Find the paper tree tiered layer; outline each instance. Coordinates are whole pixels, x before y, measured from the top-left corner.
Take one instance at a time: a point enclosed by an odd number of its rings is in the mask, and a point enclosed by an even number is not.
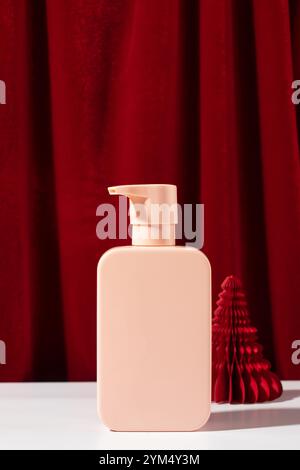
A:
[[[246,298],[240,280],[234,276],[228,276],[221,285],[222,289],[217,302],[217,307],[214,314],[212,330],[212,355],[213,359],[212,376],[212,400],[218,403],[252,403],[273,400],[279,397],[282,392],[282,387],[277,375],[270,371],[271,365],[263,356],[262,347],[257,341],[257,329],[251,325]]]

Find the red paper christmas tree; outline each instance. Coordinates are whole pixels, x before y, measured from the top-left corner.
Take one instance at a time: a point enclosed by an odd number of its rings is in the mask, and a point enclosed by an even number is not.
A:
[[[249,403],[262,402],[278,398],[282,393],[282,387],[280,381],[276,375],[270,371],[271,365],[263,356],[261,345],[257,343],[257,329],[251,325],[246,298],[240,280],[234,276],[228,276],[222,284],[222,291],[217,302],[217,308],[214,314],[212,330],[212,354],[213,358],[212,377],[212,400],[218,403]]]

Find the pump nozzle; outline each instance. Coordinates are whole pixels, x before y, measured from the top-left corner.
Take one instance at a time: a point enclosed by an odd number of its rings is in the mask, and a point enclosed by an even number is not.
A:
[[[132,245],[175,245],[175,227],[178,218],[177,209],[177,189],[175,185],[163,184],[149,184],[141,185],[125,185],[109,187],[108,192],[112,195],[123,195],[129,198],[130,202],[130,222],[132,226]]]

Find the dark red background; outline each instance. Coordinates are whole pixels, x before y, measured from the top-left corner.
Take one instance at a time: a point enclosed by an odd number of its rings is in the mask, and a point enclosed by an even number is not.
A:
[[[215,301],[221,280],[230,272],[241,276],[248,291],[251,313],[267,355],[282,378],[300,378],[300,368],[291,363],[292,341],[300,338],[299,284],[300,242],[300,191],[297,107],[291,103],[292,81],[300,78],[300,1],[282,0],[83,0],[0,0],[0,78],[7,84],[7,104],[0,106],[0,337],[7,344],[7,365],[0,367],[0,380],[89,380],[95,378],[96,348],[95,288],[97,258],[113,244],[96,239],[96,206],[109,199],[105,188],[111,184],[134,183],[174,183],[178,185],[180,202],[201,202],[205,204],[205,250],[212,264]]]

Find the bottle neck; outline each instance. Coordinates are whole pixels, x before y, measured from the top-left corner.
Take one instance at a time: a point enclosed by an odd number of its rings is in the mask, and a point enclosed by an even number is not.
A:
[[[137,246],[174,246],[176,243],[175,229],[175,225],[162,224],[164,225],[132,225],[132,245]]]

